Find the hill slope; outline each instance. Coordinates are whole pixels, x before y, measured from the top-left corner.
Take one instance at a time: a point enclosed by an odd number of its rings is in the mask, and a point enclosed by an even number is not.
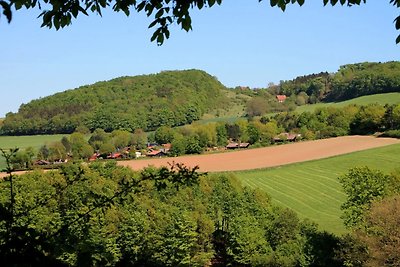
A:
[[[296,108],[296,112],[301,113],[306,111],[311,112],[315,111],[317,108],[336,107],[338,108],[350,105],[366,105],[376,103],[382,105],[382,106],[388,104],[388,105],[399,104],[400,102],[400,92],[395,93],[389,93],[369,95],[359,97],[344,101],[340,102],[335,102],[321,103],[299,106]]]
[[[102,128],[107,131],[115,129],[125,129],[132,130],[138,128],[146,130],[151,130],[163,125],[177,126],[189,123],[200,118],[204,113],[228,102],[222,91],[226,88],[212,76],[202,71],[196,70],[188,70],[184,71],[165,71],[157,74],[117,78],[109,81],[101,82],[56,94],[22,105],[17,113],[8,113],[4,121],[1,131],[2,135],[24,135],[62,133],[72,133],[78,125],[84,125],[91,129]]]
[[[293,95],[298,95],[302,92],[307,94],[308,102],[312,104],[319,101],[330,102],[342,101],[366,95],[394,92],[400,92],[400,62],[396,61],[382,63],[368,62],[342,65],[336,73],[329,74],[326,72],[315,74],[300,76],[292,80],[282,82],[276,89],[280,94],[284,94],[288,96]]]

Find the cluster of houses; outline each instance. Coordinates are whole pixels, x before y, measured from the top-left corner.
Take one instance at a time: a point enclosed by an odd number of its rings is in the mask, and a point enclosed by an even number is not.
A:
[[[143,153],[139,151],[135,151],[133,156],[132,156],[130,147],[126,147],[122,149],[117,152],[110,153],[110,154],[106,156],[106,159],[121,159],[135,157],[133,158],[148,157],[159,157],[166,156],[171,148],[171,144],[169,143],[160,145],[156,143],[148,143],[147,146],[147,152]],[[92,155],[89,159],[89,161],[93,161],[99,159],[104,159],[101,154],[97,152]]]
[[[156,143],[147,143],[147,152],[143,153],[139,151],[135,151],[134,158],[147,157],[160,157],[167,156],[172,147],[170,143],[160,145]],[[274,137],[273,140],[276,143],[291,142],[295,142],[301,138],[301,134],[288,133],[284,132]],[[125,148],[120,150],[120,151],[109,154],[106,158],[109,159],[121,159],[128,158],[132,157],[130,147]],[[226,145],[225,149],[231,150],[238,149],[246,149],[250,147],[250,143],[244,142],[231,142]],[[89,160],[93,161],[102,157],[99,153],[94,153]]]

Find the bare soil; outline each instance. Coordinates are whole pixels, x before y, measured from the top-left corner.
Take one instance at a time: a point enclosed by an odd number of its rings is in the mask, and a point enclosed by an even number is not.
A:
[[[119,161],[118,165],[130,167],[135,170],[140,170],[149,166],[159,167],[164,166],[168,166],[172,163],[182,163],[190,167],[199,166],[199,171],[208,172],[234,171],[255,169],[279,166],[294,163],[320,159],[383,146],[400,143],[400,139],[386,138],[378,138],[371,136],[345,136],[340,137],[311,141],[307,141],[288,144],[276,145],[268,147],[253,149],[239,150],[223,153],[200,155],[195,155],[176,157],[167,157],[163,158]],[[6,173],[0,173],[0,178],[5,177]]]
[[[386,138],[378,138],[371,136],[345,136],[312,141],[308,141],[286,144],[254,149],[240,150],[224,153],[185,156],[177,157],[123,161],[119,161],[118,165],[127,166],[135,170],[140,170],[150,165],[155,167],[168,166],[171,162],[182,163],[189,167],[199,166],[199,171],[208,172],[235,171],[272,167],[294,163],[324,158],[388,145],[393,144],[400,143],[400,139]]]

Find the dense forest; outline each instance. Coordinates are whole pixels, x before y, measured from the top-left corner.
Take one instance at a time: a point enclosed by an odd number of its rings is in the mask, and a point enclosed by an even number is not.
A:
[[[243,187],[233,175],[225,174],[206,175],[181,165],[174,165],[169,168],[147,169],[139,173],[123,167],[116,166],[115,162],[93,163],[87,166],[80,164],[69,164],[56,171],[44,173],[38,171],[0,181],[0,261],[7,266],[244,266],[397,266],[400,261],[398,251],[399,229],[396,215],[400,207],[399,197],[399,173],[395,172],[390,175],[366,168],[356,168],[339,178],[348,197],[342,207],[346,226],[356,231],[341,237],[319,231],[317,225],[309,221],[300,219],[293,211],[272,204],[270,197],[263,192]],[[384,217],[389,219],[384,223],[380,220]]]
[[[17,113],[8,113],[1,128],[1,133],[5,135],[27,135],[38,134],[71,133],[79,126],[84,125],[91,130],[99,128],[109,131],[116,129],[123,129],[131,131],[138,128],[146,130],[152,130],[162,125],[175,126],[187,124],[199,119],[205,112],[219,106],[227,105],[227,101],[222,91],[225,87],[213,77],[202,71],[196,70],[188,70],[184,71],[166,71],[156,74],[131,77],[123,77],[104,82],[100,82],[90,85],[59,93],[21,105]]]
[[[283,81],[277,86],[270,87],[270,89],[289,96],[302,94],[308,103],[324,102],[341,101],[365,95],[393,92],[400,92],[400,62],[394,61],[393,62],[379,63],[366,62],[341,66],[337,72],[330,74],[326,72],[302,76],[288,81]]]

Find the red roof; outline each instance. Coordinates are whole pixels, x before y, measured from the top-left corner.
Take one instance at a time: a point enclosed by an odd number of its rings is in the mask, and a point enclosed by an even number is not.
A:
[[[106,158],[108,158],[115,159],[123,157],[122,156],[122,154],[117,152],[115,153],[113,153]]]
[[[145,155],[150,156],[162,156],[166,154],[162,151],[160,150],[159,150],[153,150],[149,152]]]
[[[91,161],[93,161],[97,159],[98,155],[99,154],[95,153],[88,159]]]
[[[282,102],[286,100],[287,96],[286,98],[286,95],[277,95],[276,97],[278,101]]]

